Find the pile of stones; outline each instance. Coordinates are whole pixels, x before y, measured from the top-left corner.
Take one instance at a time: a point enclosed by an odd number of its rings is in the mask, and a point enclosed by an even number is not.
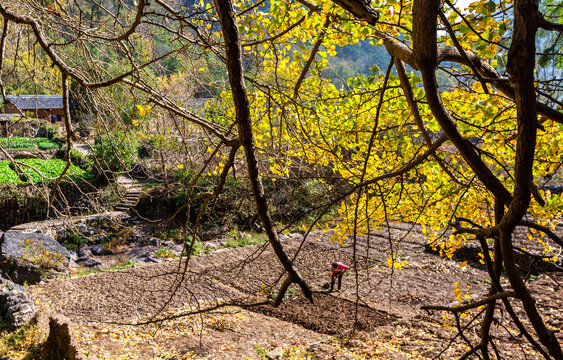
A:
[[[30,296],[25,292],[25,288],[22,286],[0,276],[0,314],[2,314],[3,320],[7,324],[9,329],[13,329],[27,325],[36,314],[36,308]]]

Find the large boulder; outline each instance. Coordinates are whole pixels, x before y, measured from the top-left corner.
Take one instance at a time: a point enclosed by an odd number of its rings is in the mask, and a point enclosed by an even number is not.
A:
[[[18,284],[34,284],[46,279],[62,274],[66,274],[71,256],[70,252],[56,241],[55,239],[39,233],[30,233],[6,232],[0,239],[0,269],[14,282]]]

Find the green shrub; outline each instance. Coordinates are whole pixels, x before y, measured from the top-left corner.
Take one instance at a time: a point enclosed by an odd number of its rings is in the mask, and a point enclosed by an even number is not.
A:
[[[49,251],[43,247],[41,241],[34,239],[28,239],[23,241],[23,252],[22,257],[25,261],[38,266],[43,269],[63,269],[64,267],[65,256],[62,254]]]
[[[37,132],[37,136],[49,139],[51,139],[60,131],[60,127],[56,125],[46,124],[41,124],[38,129]]]
[[[115,183],[111,183],[106,186],[103,189],[101,193],[101,197],[107,204],[107,206],[114,207],[118,204],[119,204],[121,200],[118,187]]]
[[[91,170],[91,164],[89,159],[88,156],[77,150],[71,148],[70,153],[70,159],[73,164],[79,167],[84,170],[88,171]]]
[[[68,235],[65,242],[62,245],[68,249],[77,252],[80,245],[84,244],[88,242],[88,239],[83,236],[82,235],[76,228],[72,227],[67,227],[66,231]]]
[[[209,252],[209,249],[203,247],[202,243],[200,241],[196,240],[192,248],[191,254],[196,256],[201,254],[205,254]],[[186,241],[184,256],[186,253],[188,251],[191,245],[191,238]]]
[[[235,227],[235,229],[226,234],[231,236],[227,241],[225,245],[226,248],[232,248],[242,246],[253,245],[258,244],[262,244],[268,241],[267,234],[245,233],[240,233]]]
[[[0,184],[18,183],[22,182],[21,181],[16,172],[8,165],[12,164],[8,161],[0,161]]]
[[[37,142],[37,147],[42,150],[50,150],[57,147],[58,146],[54,143],[50,141],[43,141],[38,143]]]
[[[155,256],[157,257],[171,259],[176,257],[176,256],[173,251],[169,248],[168,247],[166,248],[161,248],[155,251]]]
[[[162,229],[155,233],[155,237],[165,240],[170,240],[176,243],[176,244],[180,244],[184,242],[184,235],[181,228],[172,228],[170,229]]]
[[[98,175],[104,174],[109,177],[113,177],[113,173],[128,170],[131,168],[137,152],[137,143],[127,135],[120,132],[118,132],[111,135],[104,135],[96,137],[92,150],[91,156],[94,164],[95,164]]]

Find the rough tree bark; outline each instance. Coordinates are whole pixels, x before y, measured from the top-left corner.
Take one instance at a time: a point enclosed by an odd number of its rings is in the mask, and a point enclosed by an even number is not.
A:
[[[481,159],[469,141],[461,135],[450,113],[445,109],[440,97],[436,74],[438,62],[437,29],[437,20],[440,1],[430,1],[415,1],[413,7],[413,53],[415,61],[422,75],[424,85],[424,89],[428,99],[428,104],[434,116],[449,139],[456,147],[464,159],[472,169],[481,182],[497,197],[501,198],[504,202],[509,203],[512,197],[506,188]]]
[[[530,204],[533,184],[533,167],[537,128],[536,95],[534,81],[535,55],[535,38],[538,25],[538,0],[516,0],[514,14],[514,31],[508,57],[507,71],[511,82],[514,86],[516,99],[518,130],[515,165],[515,184],[514,197],[500,225],[500,239],[504,263],[504,268],[512,286],[523,305],[527,315],[540,341],[544,345],[551,356],[556,359],[563,359],[563,354],[559,343],[553,333],[546,326],[536,307],[535,302],[525,285],[518,272],[513,254],[512,241],[513,230],[525,214]]]
[[[537,28],[537,3],[532,0],[517,0],[516,7],[514,37],[509,55],[512,59],[508,65],[516,95],[518,119],[518,132],[515,171],[516,186],[513,196],[509,194],[500,181],[481,160],[471,145],[459,132],[450,114],[444,107],[439,94],[436,73],[438,59],[437,52],[437,21],[440,3],[438,0],[416,0],[413,7],[413,50],[415,61],[421,72],[429,106],[446,134],[479,178],[495,196],[497,200],[510,204],[507,213],[500,222],[500,243],[504,266],[512,287],[521,301],[541,343],[555,359],[563,359],[559,344],[553,333],[548,330],[538,312],[534,301],[521,278],[515,265],[512,246],[512,234],[515,226],[519,223],[529,206],[533,181],[532,170],[536,140],[537,116],[533,76],[535,49],[535,32]]]
[[[242,62],[241,44],[236,17],[232,4],[230,0],[214,0],[217,9],[225,42],[227,67],[236,113],[236,119],[240,142],[244,149],[247,161],[247,169],[259,215],[274,251],[280,261],[289,275],[291,281],[298,284],[307,298],[312,302],[312,295],[310,287],[293,266],[288,255],[283,248],[272,220],[270,216],[255,152],[255,141],[253,136],[249,102],[246,92]],[[280,290],[288,290],[287,279],[282,286]],[[277,298],[283,297],[284,293],[279,293]]]

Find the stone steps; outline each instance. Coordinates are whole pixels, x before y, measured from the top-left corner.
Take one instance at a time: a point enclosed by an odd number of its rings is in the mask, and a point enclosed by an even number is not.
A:
[[[125,190],[125,194],[119,204],[115,208],[116,211],[127,212],[136,205],[140,198],[143,192],[142,185],[137,182],[133,179],[125,176],[121,176],[117,178],[117,184]]]

